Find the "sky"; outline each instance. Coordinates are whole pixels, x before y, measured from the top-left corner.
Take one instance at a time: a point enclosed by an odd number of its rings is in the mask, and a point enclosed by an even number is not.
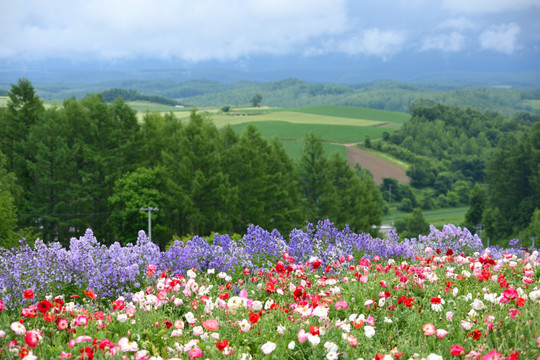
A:
[[[213,64],[240,70],[291,68],[302,70],[314,69],[331,71],[333,66],[366,71],[402,66],[402,70],[458,71],[486,69],[497,72],[540,71],[540,0],[224,0],[156,0],[152,1],[96,0],[77,1],[71,0],[28,0],[22,1],[0,0],[0,66],[15,67],[21,64],[58,64],[106,66],[142,62],[147,67],[173,66],[184,67]]]

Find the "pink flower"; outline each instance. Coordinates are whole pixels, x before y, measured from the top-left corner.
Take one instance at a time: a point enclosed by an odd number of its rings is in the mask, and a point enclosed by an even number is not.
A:
[[[216,331],[219,329],[219,325],[217,320],[213,319],[209,319],[211,320],[202,321],[204,322],[202,324],[205,329],[209,331]]]
[[[298,334],[297,336],[299,343],[304,343],[308,338],[306,333],[304,329],[301,329]]]
[[[141,350],[137,352],[136,352],[134,356],[135,360],[146,360],[150,358],[150,354],[149,354],[148,350]]]
[[[41,336],[40,335],[37,331],[31,330],[33,331],[26,331],[25,336],[25,341],[26,345],[32,348],[35,348],[37,345],[39,341]]]
[[[465,351],[464,347],[463,347],[459,345],[454,345],[451,347],[450,354],[452,355],[461,356],[463,355]]]
[[[437,329],[436,332],[436,336],[441,339],[447,336],[448,335],[448,331],[447,331],[443,329]]]
[[[199,347],[195,347],[191,349],[188,354],[191,359],[198,358],[202,357],[203,355],[203,351]]]
[[[501,353],[497,353],[495,349],[492,350],[492,351],[481,357],[481,360],[499,360],[501,355]]]
[[[424,332],[424,336],[430,336],[436,333],[434,325],[431,323],[427,323],[423,325],[422,329]]]
[[[0,300],[0,313],[1,313],[5,306],[1,298]]]
[[[455,313],[448,311],[450,312],[446,312],[446,320],[450,322],[452,322],[453,314]]]
[[[335,302],[335,309],[338,310],[344,310],[348,308],[348,304],[347,301],[343,300],[342,300]]]

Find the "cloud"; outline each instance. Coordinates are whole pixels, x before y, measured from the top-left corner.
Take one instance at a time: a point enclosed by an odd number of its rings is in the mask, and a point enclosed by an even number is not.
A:
[[[330,51],[342,52],[351,55],[356,55],[360,54],[378,56],[385,59],[401,51],[406,39],[405,33],[401,31],[382,31],[377,28],[373,28],[364,30],[360,36],[353,36],[347,39],[338,41],[333,41],[326,44],[326,48]]]
[[[517,40],[517,36],[520,31],[520,27],[514,23],[510,23],[508,24],[503,24],[499,26],[495,26],[490,29],[485,31],[480,34],[479,39],[480,45],[483,50],[491,50],[507,54],[513,54],[518,49]]]
[[[426,38],[423,42],[421,48],[422,51],[430,50],[434,49],[443,51],[444,52],[457,52],[463,50],[465,45],[465,37],[461,34],[457,32],[453,32],[449,34],[443,34],[430,37]]]
[[[195,62],[208,59],[231,60],[254,54],[282,54],[293,51],[313,39],[340,34],[346,29],[348,21],[344,0],[294,0],[233,0],[229,1],[215,0],[158,0],[154,1],[92,0],[81,2],[66,0],[54,2],[36,0],[10,4],[3,7],[0,17],[0,31],[11,36],[3,38],[0,48],[0,58],[17,56],[29,58],[68,57],[110,59],[140,57],[163,58],[176,58]]]
[[[496,13],[510,11],[516,11],[535,7],[540,9],[540,1],[536,0],[443,0],[442,4],[443,8],[460,13]]]
[[[460,18],[454,18],[446,20],[441,23],[437,26],[437,28],[442,29],[455,29],[460,31],[469,30],[474,30],[478,28],[476,24],[469,20],[463,17],[458,17]]]

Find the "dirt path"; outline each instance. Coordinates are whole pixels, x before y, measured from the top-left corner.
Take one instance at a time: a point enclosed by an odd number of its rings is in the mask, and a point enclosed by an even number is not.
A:
[[[387,161],[377,157],[365,151],[360,149],[355,146],[358,143],[350,143],[348,144],[344,144],[347,148],[347,158],[350,165],[353,166],[357,163],[363,168],[369,169],[373,175],[374,180],[377,184],[381,184],[383,176],[387,178],[392,177],[398,180],[399,183],[409,183],[410,180],[406,174],[404,169],[393,164]]]

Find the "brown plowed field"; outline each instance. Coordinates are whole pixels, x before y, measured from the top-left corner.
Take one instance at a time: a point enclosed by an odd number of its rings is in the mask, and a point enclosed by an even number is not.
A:
[[[363,168],[369,169],[373,175],[374,180],[377,184],[381,184],[383,177],[389,178],[391,177],[397,179],[399,183],[409,183],[410,179],[406,174],[404,169],[369,153],[354,146],[356,144],[346,144],[347,150],[347,156],[349,164],[353,166],[357,163]]]

